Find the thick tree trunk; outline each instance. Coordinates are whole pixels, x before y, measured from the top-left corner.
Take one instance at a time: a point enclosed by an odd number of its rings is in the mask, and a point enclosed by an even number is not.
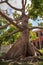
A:
[[[14,58],[15,60],[19,58],[19,60],[22,56],[23,58],[29,56],[34,56],[35,55],[35,51],[34,48],[29,41],[29,31],[30,30],[26,29],[21,33],[21,38],[18,40],[17,40],[16,44],[15,42],[11,49],[7,52],[6,57],[6,58],[11,59],[9,58]],[[24,28],[28,26],[28,21],[27,23],[28,19],[27,20],[25,16],[23,19],[22,26],[24,26]]]
[[[7,59],[13,59],[14,57],[15,60],[21,57],[24,57],[22,58],[29,56],[34,56],[35,55],[35,51],[33,46],[29,43],[28,30],[26,30],[22,32],[22,35],[20,39],[16,41],[7,53],[6,56]]]
[[[35,51],[33,46],[32,45],[29,41],[29,31],[28,30],[24,30],[26,31],[22,32],[22,40],[23,38],[24,47],[22,48],[26,49],[24,51],[25,56],[34,56],[35,55]]]

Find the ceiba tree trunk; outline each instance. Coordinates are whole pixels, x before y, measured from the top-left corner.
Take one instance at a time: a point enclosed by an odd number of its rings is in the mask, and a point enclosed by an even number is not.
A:
[[[23,57],[34,56],[35,55],[35,51],[34,48],[29,41],[29,31],[30,30],[26,29],[21,33],[21,36],[13,45],[7,53],[5,57],[5,58],[9,59],[13,59],[14,57],[15,60],[19,58],[20,60],[21,57],[25,58]],[[23,19],[22,26],[24,26],[24,28],[28,26],[28,19],[24,18]]]
[[[29,30],[26,30],[22,32],[22,34],[21,38],[18,39],[13,45],[7,53],[6,56],[7,59],[13,59],[14,57],[15,60],[20,57],[24,57],[22,58],[29,56],[34,56],[35,55],[35,51],[33,46],[32,46],[30,42],[29,44],[29,39],[28,34],[29,36],[28,31]]]

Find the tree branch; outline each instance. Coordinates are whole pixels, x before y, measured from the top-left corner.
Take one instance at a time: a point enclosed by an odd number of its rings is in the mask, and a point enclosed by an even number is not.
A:
[[[24,0],[22,0],[22,8],[24,5]]]
[[[11,5],[8,1],[9,0],[4,0],[6,1],[1,1],[0,4],[5,3],[11,7],[12,8],[19,11],[22,11],[22,9],[17,8]]]
[[[21,16],[15,19],[15,21],[18,21],[22,19],[22,14]]]
[[[16,33],[24,31],[22,30],[14,30],[14,31],[5,36],[5,38],[10,36]]]
[[[0,29],[4,29],[5,28],[9,25],[11,24],[9,23],[6,24],[2,26],[0,26]]]
[[[25,6],[27,2],[27,1],[28,0],[25,0]]]
[[[35,29],[43,29],[43,27],[39,26],[29,27],[27,25],[27,28],[24,24],[23,28],[26,29],[30,30]]]
[[[0,10],[0,15],[10,22],[12,24],[16,26],[17,28],[22,29],[22,27],[18,25],[17,25],[16,21],[15,21],[6,14],[1,11]]]
[[[34,48],[36,52],[38,52],[42,57],[43,53],[40,52],[39,49],[38,50],[35,46]]]
[[[21,32],[25,30],[26,29],[17,29],[19,30],[15,30],[4,37],[8,37],[18,32]]]
[[[1,1],[0,4],[7,2],[5,1]]]
[[[22,0],[22,15],[26,14],[25,13],[25,7],[24,0]]]
[[[12,8],[19,11],[22,11],[22,9],[17,8],[11,5],[8,1],[9,0],[4,0],[6,1],[1,1],[0,4],[5,3],[11,7]]]
[[[41,57],[35,56],[31,57],[30,55],[30,57],[26,57],[23,59],[18,61],[21,62],[28,62],[33,61],[31,62],[43,61],[43,59],[39,58]]]
[[[10,36],[20,31],[21,30],[14,30],[14,31],[5,36],[5,38]]]
[[[19,11],[22,11],[22,9],[17,8],[13,6],[6,0],[6,4],[8,5],[12,8]]]
[[[43,27],[39,26],[33,26],[35,27],[30,27],[30,30],[35,29],[43,29]]]

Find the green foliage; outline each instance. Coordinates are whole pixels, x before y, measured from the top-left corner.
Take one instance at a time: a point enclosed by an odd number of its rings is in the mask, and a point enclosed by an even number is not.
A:
[[[40,48],[40,52],[43,53],[43,47],[41,50]]]
[[[39,62],[39,65],[43,65],[43,62]]]
[[[17,30],[17,28],[11,24],[10,26],[5,28],[1,30],[0,31],[0,46],[3,45],[12,44],[14,42],[19,38],[20,34],[20,33],[13,34],[9,36],[8,35],[15,30]],[[2,23],[3,25],[7,23],[7,20],[4,18],[0,16],[0,26],[2,26]],[[15,19],[19,16],[21,15],[17,14],[16,10],[14,14],[13,12],[13,15]],[[7,38],[7,36],[8,36],[8,37]]]
[[[39,25],[37,26],[41,26],[42,27],[43,26],[43,22],[41,22],[37,24]]]
[[[20,16],[19,12],[18,14],[16,10],[13,14],[14,19],[18,18]]]
[[[30,18],[36,19],[38,15],[39,16],[43,17],[43,0],[31,0],[31,6],[28,5],[27,8],[27,10],[30,16]]]
[[[34,31],[30,31],[30,41],[38,39],[37,38],[36,33]],[[28,25],[30,27],[32,27],[32,23],[29,22]]]
[[[37,39],[36,33],[34,31],[30,31],[30,41]]]
[[[8,29],[7,31],[7,28],[2,30],[1,34],[0,35],[0,44],[3,45],[11,44],[17,40],[19,38],[20,34],[20,33],[13,34],[9,36],[8,35],[12,32],[17,29],[16,27],[11,24]]]
[[[4,18],[0,16],[0,23],[5,23],[3,24],[7,23],[7,20]]]
[[[11,43],[15,42],[18,37],[19,39],[20,33],[13,34],[7,37],[7,35],[8,35],[12,32],[17,29],[16,27],[11,24],[11,25],[1,30],[0,31],[0,46],[3,45],[11,44]],[[3,22],[3,25],[7,23],[7,20],[0,16],[0,25],[1,27]]]
[[[7,20],[4,18],[0,16],[0,26],[1,26],[7,23]],[[7,28],[8,27],[5,28],[1,30],[0,31],[0,35],[2,31],[3,33],[3,30]]]
[[[7,37],[7,35],[11,33],[12,31],[10,29],[10,33],[8,29],[6,32],[6,30],[4,31],[3,32],[0,36],[0,43],[2,43],[2,45],[12,44],[14,42],[19,38],[20,34],[20,33],[13,34]]]
[[[29,22],[28,25],[30,27],[32,27],[32,23]]]

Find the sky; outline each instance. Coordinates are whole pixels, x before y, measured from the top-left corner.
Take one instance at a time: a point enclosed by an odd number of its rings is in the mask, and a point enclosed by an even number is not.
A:
[[[22,8],[21,1],[22,0],[12,0],[14,1],[10,0],[9,1],[10,4],[11,2],[11,5],[17,7],[18,8]],[[9,14],[11,15],[9,16],[13,18],[12,13],[13,10],[7,5],[4,3],[5,4],[1,4],[0,7],[1,9],[6,10],[7,9]],[[37,22],[40,23],[38,22],[43,22],[43,19],[42,21],[40,17],[38,17],[37,20],[33,21],[35,20],[29,19],[29,21],[34,25],[32,26],[37,26],[38,25]],[[31,1],[29,0],[27,0],[27,5],[29,3],[31,6]]]
[[[23,0],[9,0],[9,4],[10,3],[14,6],[18,8],[21,8],[22,6],[21,1]],[[4,9],[4,10],[8,8],[8,4],[7,6],[4,2],[4,4],[0,5],[0,7]],[[27,0],[27,5],[28,3],[31,4],[31,0]],[[6,6],[5,7],[5,5],[6,5]]]
[[[29,19],[29,20],[32,24],[34,26],[38,26],[38,23],[43,22],[42,18],[38,17],[40,18],[38,18],[35,20]]]

